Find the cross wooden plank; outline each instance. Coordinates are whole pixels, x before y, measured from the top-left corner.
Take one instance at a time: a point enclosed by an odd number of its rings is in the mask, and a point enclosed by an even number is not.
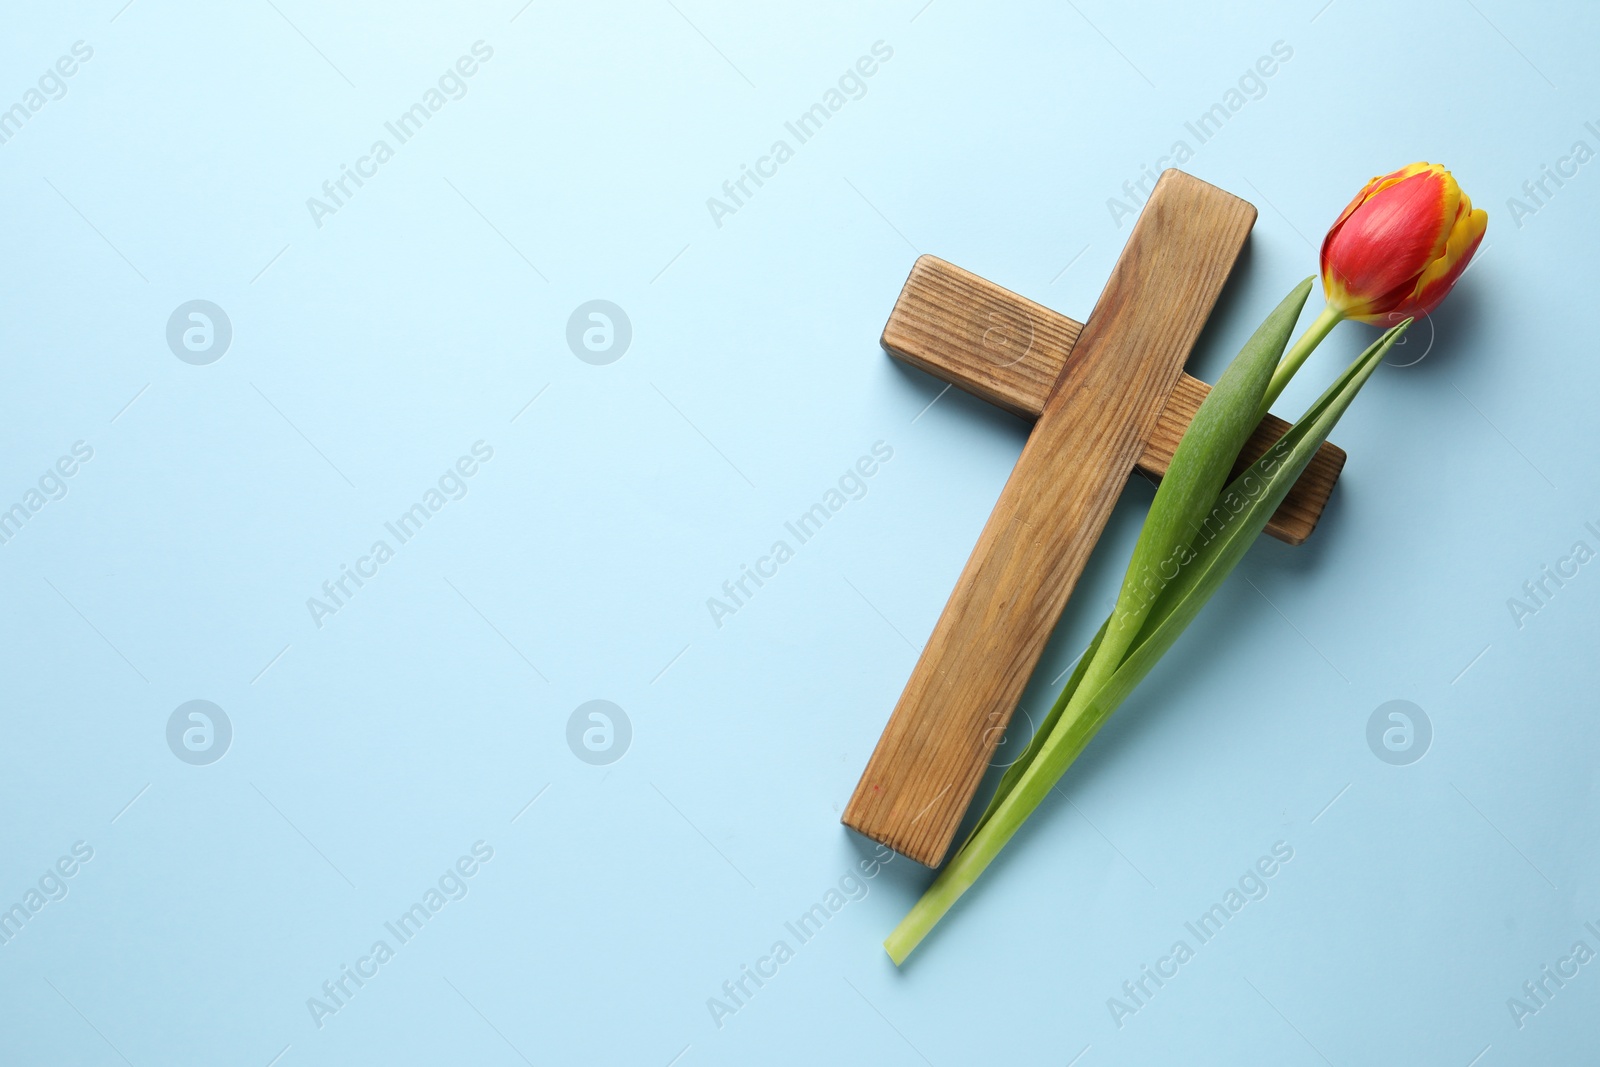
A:
[[[1156,186],[1085,326],[931,256],[918,259],[884,332],[882,344],[891,354],[1036,423],[1026,444],[842,816],[844,824],[930,867],[941,862],[1035,665],[1127,478],[1135,467],[1159,478],[1209,387],[1181,371],[1257,215],[1251,204],[1188,175],[1169,169]],[[1325,444],[1276,513],[1267,532],[1295,545],[1310,535],[1345,460],[1343,450]],[[1244,449],[1240,465],[1254,461],[1288,426],[1269,415]]]
[[[1038,419],[1047,396],[1073,351],[1083,325],[936,257],[924,254],[917,260],[882,335],[881,344],[894,357],[1025,419]],[[1291,545],[1303,544],[1315,528],[1347,457],[1337,445],[1323,444],[1267,525],[1266,533]],[[1137,469],[1155,480],[1164,476],[1178,442],[1211,388],[1205,382],[1181,373],[1137,462]],[[1252,464],[1289,428],[1289,423],[1269,414],[1244,446],[1235,473]]]

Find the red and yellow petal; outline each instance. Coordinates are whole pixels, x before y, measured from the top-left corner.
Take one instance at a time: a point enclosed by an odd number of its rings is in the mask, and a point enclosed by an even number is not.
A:
[[[1445,253],[1428,266],[1420,277],[1411,296],[1399,310],[1402,317],[1429,315],[1443,300],[1470,263],[1483,238],[1487,224],[1487,213],[1481,209],[1472,210],[1469,202],[1467,212],[1451,230]]]
[[[1463,196],[1457,183],[1441,165],[1418,163],[1372,180],[1329,231],[1322,248],[1323,285],[1329,303],[1344,310],[1348,317],[1363,319],[1386,315],[1415,292],[1418,277],[1447,251],[1449,238],[1460,213]]]
[[[1437,168],[1442,171],[1441,165],[1418,162],[1407,166],[1386,175],[1377,176],[1369,180],[1363,188],[1341,213],[1330,228],[1330,232],[1338,228],[1354,211],[1361,204],[1376,193],[1402,180],[1422,171]]]
[[[1439,164],[1415,163],[1369,180],[1327,231],[1320,250],[1322,280],[1329,305],[1346,317],[1374,324],[1392,324],[1403,317],[1429,314],[1444,299],[1471,261],[1486,231],[1487,213],[1475,209],[1450,172]]]

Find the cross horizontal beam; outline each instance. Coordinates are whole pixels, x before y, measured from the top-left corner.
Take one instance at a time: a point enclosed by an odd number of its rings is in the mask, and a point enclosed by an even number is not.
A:
[[[892,356],[1025,419],[1037,420],[1074,349],[1083,325],[937,257],[923,254],[916,262],[883,332],[881,344]],[[1268,523],[1266,533],[1293,546],[1303,543],[1315,528],[1347,457],[1343,449],[1325,442]],[[1146,475],[1158,479],[1165,474],[1178,443],[1211,387],[1188,374],[1181,374],[1136,464]],[[1269,414],[1245,445],[1234,473],[1254,462],[1290,427],[1285,421]]]

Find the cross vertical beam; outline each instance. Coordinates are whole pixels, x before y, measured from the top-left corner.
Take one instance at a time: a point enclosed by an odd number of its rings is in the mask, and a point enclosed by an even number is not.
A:
[[[1090,317],[1045,402],[1037,422],[842,817],[846,825],[930,867],[942,861],[991,755],[1128,476],[1140,457],[1257,215],[1251,204],[1179,171],[1167,171],[1154,189]]]

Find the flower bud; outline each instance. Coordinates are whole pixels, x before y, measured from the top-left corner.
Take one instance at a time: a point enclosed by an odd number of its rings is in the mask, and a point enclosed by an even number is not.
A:
[[[1345,318],[1369,323],[1391,325],[1404,318],[1425,316],[1440,304],[1468,265],[1486,230],[1487,212],[1473,209],[1469,198],[1446,169],[1438,164],[1416,163],[1368,182],[1331,226],[1322,244],[1320,259],[1324,292],[1328,305]]]

